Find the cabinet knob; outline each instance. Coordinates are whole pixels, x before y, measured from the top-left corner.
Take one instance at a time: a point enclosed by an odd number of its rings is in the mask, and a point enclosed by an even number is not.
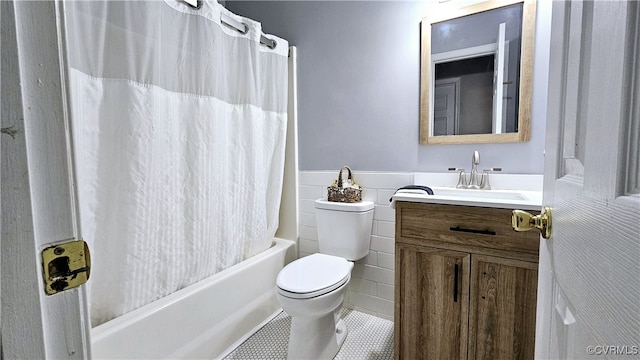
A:
[[[549,239],[551,232],[552,219],[551,212],[551,208],[547,207],[543,207],[541,214],[534,216],[526,211],[518,210],[513,210],[512,215],[512,226],[515,231],[528,231],[534,228],[539,229],[544,239]]]

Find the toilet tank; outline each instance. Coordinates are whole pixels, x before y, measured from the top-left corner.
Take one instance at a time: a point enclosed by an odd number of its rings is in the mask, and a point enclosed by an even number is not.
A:
[[[350,203],[330,202],[325,199],[319,199],[315,201],[315,207],[319,248],[320,253],[342,257],[353,261],[358,260],[368,255],[369,251],[373,219],[374,203],[370,201],[364,201],[356,203]]]

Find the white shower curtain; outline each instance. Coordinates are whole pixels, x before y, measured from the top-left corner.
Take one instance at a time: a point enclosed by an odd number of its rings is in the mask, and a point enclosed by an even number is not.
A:
[[[287,63],[288,45],[285,40],[269,35],[277,43],[273,49],[259,43],[262,28],[259,23],[232,14],[214,1],[205,0],[198,10],[178,0],[159,1],[74,1],[65,3],[68,72],[82,233],[91,248],[93,265],[89,287],[91,322],[95,326],[176,291],[269,248],[277,226],[284,161],[287,97]],[[245,35],[220,22],[222,14],[247,25],[248,31]]]

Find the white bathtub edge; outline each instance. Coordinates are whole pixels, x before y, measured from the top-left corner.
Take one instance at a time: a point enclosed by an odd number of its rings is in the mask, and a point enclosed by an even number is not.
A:
[[[91,332],[93,358],[213,358],[222,352],[280,307],[275,297],[275,279],[280,269],[296,257],[296,242],[275,237],[272,247],[255,256],[175,293],[94,328]],[[245,284],[255,280],[256,286],[236,286],[237,283]],[[218,295],[226,294],[225,298]]]

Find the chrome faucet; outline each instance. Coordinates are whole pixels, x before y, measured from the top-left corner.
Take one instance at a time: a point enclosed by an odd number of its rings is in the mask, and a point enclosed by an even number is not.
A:
[[[447,170],[454,171],[458,171],[459,173],[458,184],[457,182],[456,188],[469,189],[477,189],[490,190],[491,188],[489,181],[489,172],[494,171],[501,171],[501,168],[495,168],[485,169],[482,173],[480,177],[477,172],[477,167],[480,162],[480,157],[478,151],[474,151],[472,158],[472,164],[471,173],[468,181],[464,169],[456,168],[450,168]]]
[[[467,186],[467,188],[472,189],[479,189],[480,185],[478,179],[477,170],[477,166],[480,162],[480,159],[479,152],[475,150],[472,156],[472,165],[470,177],[469,182]]]

